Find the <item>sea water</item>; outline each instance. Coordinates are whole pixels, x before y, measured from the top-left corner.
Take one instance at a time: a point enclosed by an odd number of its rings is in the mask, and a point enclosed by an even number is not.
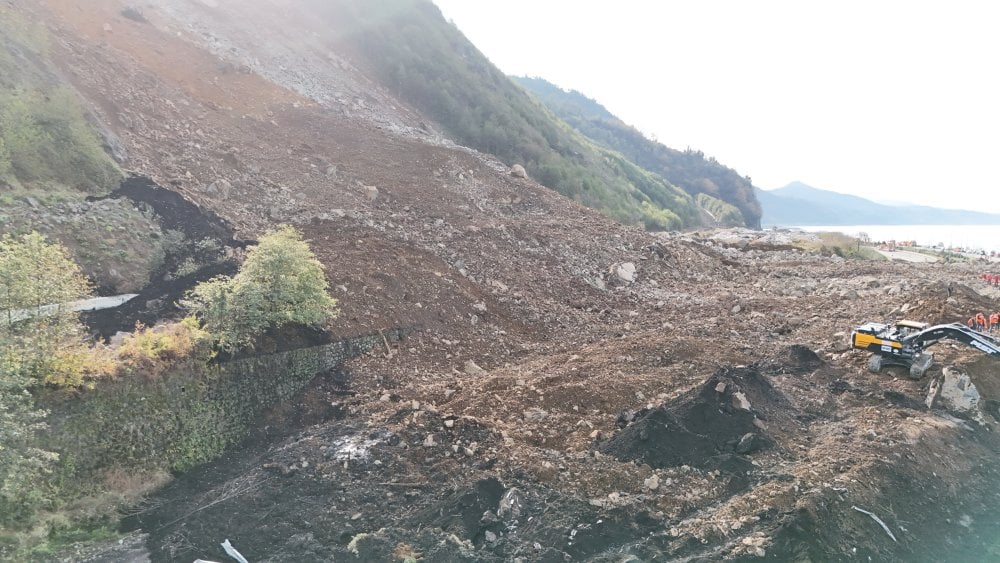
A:
[[[1000,252],[1000,225],[840,225],[838,226],[806,226],[792,227],[809,232],[839,232],[856,237],[864,233],[872,241],[914,241],[920,246],[931,247],[960,248],[970,251]]]

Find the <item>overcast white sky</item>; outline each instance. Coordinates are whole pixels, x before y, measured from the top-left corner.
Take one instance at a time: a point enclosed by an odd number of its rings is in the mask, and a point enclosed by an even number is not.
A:
[[[877,199],[1000,213],[1000,176],[996,171],[1000,150],[1000,4],[985,0],[936,2],[759,0],[679,1],[669,0],[433,0],[495,65],[508,74],[537,76],[595,99],[628,123],[673,148],[697,148],[752,179],[760,188],[776,188],[796,180],[820,188]]]

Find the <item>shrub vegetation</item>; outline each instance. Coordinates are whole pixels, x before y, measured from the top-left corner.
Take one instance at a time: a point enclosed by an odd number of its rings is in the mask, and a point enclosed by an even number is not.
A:
[[[77,267],[58,244],[52,244],[36,232],[16,238],[6,234],[0,241],[0,383],[0,527],[24,525],[30,522],[34,514],[47,500],[43,485],[45,477],[58,456],[37,447],[37,433],[44,429],[45,412],[37,408],[30,390],[65,368],[66,357],[80,342],[80,324],[76,314],[63,307],[45,308],[45,305],[69,302],[87,297],[89,286]]]
[[[186,297],[182,304],[194,314],[217,340],[220,348],[229,352],[253,347],[263,332],[290,324],[320,325],[334,315],[336,302],[328,293],[322,266],[314,256],[299,232],[290,226],[283,226],[263,235],[256,246],[249,249],[245,260],[238,273],[232,278],[222,276],[196,286]]]

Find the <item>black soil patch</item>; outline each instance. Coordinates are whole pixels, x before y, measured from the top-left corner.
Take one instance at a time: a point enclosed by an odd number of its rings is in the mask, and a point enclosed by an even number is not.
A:
[[[483,519],[484,513],[496,513],[502,496],[505,491],[503,484],[493,477],[477,481],[470,489],[456,492],[437,505],[416,515],[413,519],[415,525],[428,525],[448,533],[455,533],[458,537],[468,539],[476,543],[482,543],[486,532],[492,523],[497,523],[496,519]]]
[[[175,318],[182,314],[178,302],[186,292],[199,283],[221,275],[234,275],[238,269],[237,263],[227,261],[206,266],[192,274],[171,280],[163,280],[148,284],[140,292],[137,297],[116,308],[81,313],[81,319],[91,332],[103,339],[108,339],[120,331],[133,331],[137,322],[151,327],[161,320]]]
[[[150,326],[161,320],[176,317],[180,312],[177,303],[187,291],[199,283],[220,275],[233,275],[239,266],[234,260],[224,260],[219,256],[203,256],[196,243],[207,240],[215,241],[217,248],[245,248],[250,241],[233,239],[233,228],[222,218],[190,201],[178,193],[159,186],[149,178],[133,175],[124,180],[117,190],[106,196],[87,199],[92,200],[127,198],[137,205],[149,207],[156,214],[162,229],[180,232],[184,235],[184,243],[166,256],[163,265],[151,276],[151,280],[136,298],[117,308],[85,313],[82,320],[96,336],[107,339],[120,331],[132,331],[138,322]],[[186,260],[192,259],[201,264],[198,270],[188,275],[174,277],[170,275]]]
[[[783,349],[765,368],[769,373],[778,374],[803,375],[816,371],[825,365],[825,362],[811,349],[803,345],[798,344],[794,344]]]
[[[717,469],[740,476],[751,466],[736,454],[747,454],[772,446],[773,442],[756,424],[759,412],[753,405],[774,401],[779,394],[756,369],[748,368],[734,369],[722,369],[700,386],[658,407],[636,417],[632,423],[599,446],[600,451],[624,461],[639,461],[658,468],[686,465],[703,469]]]
[[[214,213],[185,198],[180,194],[160,186],[148,177],[132,175],[125,179],[117,190],[106,196],[98,198],[88,198],[88,200],[96,200],[114,198],[127,198],[137,204],[145,204],[154,210],[159,217],[162,228],[182,232],[189,240],[213,239],[230,246],[242,246],[245,242],[233,240],[233,229],[229,224]]]
[[[868,490],[860,489],[848,497],[839,496],[830,491],[803,504],[796,511],[783,515],[777,529],[773,532],[765,561],[895,561],[918,562],[959,561],[975,562],[1000,560],[1000,518],[995,507],[999,499],[1000,472],[996,467],[985,465],[975,468],[958,482],[929,473],[922,459],[913,462],[893,463],[877,468],[870,478],[878,485]],[[854,506],[873,512],[882,519],[896,538],[892,539],[870,516],[855,510]],[[746,557],[747,561],[761,559]]]

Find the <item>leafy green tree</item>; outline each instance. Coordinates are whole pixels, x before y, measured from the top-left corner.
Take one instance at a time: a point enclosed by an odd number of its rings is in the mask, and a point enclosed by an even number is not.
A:
[[[45,412],[36,408],[30,389],[44,382],[60,358],[60,346],[80,335],[79,318],[69,308],[58,305],[84,298],[89,294],[89,285],[74,262],[68,258],[65,249],[56,243],[50,243],[40,234],[34,232],[17,238],[7,235],[0,239],[0,525],[7,526],[28,523],[33,512],[44,502],[43,483],[46,472],[58,456],[37,447],[37,432],[44,428]]]
[[[291,324],[320,325],[335,314],[336,301],[329,296],[323,270],[299,232],[292,227],[285,225],[260,237],[258,245],[249,249],[245,260],[238,273],[233,278],[221,277],[200,284],[193,289],[182,303],[202,321],[206,329],[217,337],[221,348],[230,351],[253,347],[262,332]]]

